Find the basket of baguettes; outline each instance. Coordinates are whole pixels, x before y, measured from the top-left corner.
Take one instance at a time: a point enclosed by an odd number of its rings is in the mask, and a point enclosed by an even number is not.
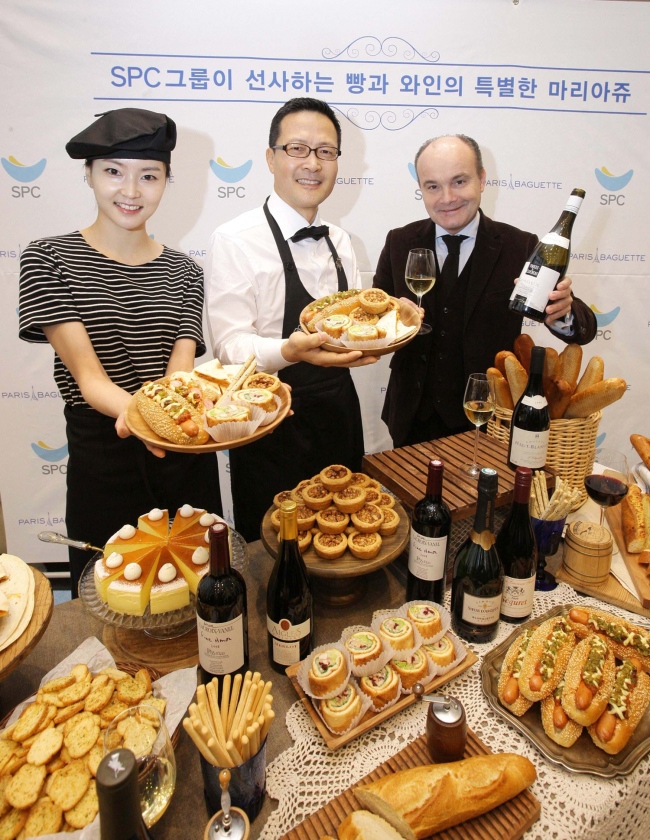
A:
[[[628,553],[635,555],[637,562],[645,568],[646,574],[650,580],[650,495],[643,491],[637,484],[630,484],[628,491],[621,504],[622,531]],[[650,439],[640,434],[634,434],[630,436],[630,441],[641,458],[645,468],[650,471]]]
[[[572,509],[579,507],[588,499],[583,480],[591,471],[595,454],[597,430],[602,414],[602,409],[621,398],[626,391],[626,382],[619,377],[604,379],[604,363],[602,357],[594,356],[587,362],[581,376],[582,360],[582,346],[569,343],[561,353],[550,347],[546,348],[543,384],[550,415],[550,433],[546,464],[568,483],[569,487],[578,491]],[[488,368],[487,374],[494,384],[496,403],[495,413],[488,423],[488,434],[508,444],[513,409],[526,387],[529,373],[531,352],[534,342],[530,336],[522,333],[514,342],[514,351],[500,351],[495,358],[494,367]]]
[[[135,394],[125,413],[125,419],[130,432],[147,443],[174,451],[204,452],[240,446],[258,439],[275,429],[288,414],[291,402],[290,392],[276,375],[257,371],[255,359],[253,355],[242,365],[222,366],[218,359],[198,365],[192,372],[178,371],[160,379],[148,382]]]

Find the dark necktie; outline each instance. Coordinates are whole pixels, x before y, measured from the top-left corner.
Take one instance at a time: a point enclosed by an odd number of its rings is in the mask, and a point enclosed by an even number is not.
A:
[[[292,242],[298,242],[305,239],[311,238],[317,240],[329,235],[329,228],[325,224],[320,226],[316,226],[301,228],[290,238]]]
[[[469,237],[462,235],[452,235],[446,234],[441,237],[447,246],[448,254],[443,265],[440,278],[443,285],[447,288],[451,286],[458,278],[459,260],[461,242]]]

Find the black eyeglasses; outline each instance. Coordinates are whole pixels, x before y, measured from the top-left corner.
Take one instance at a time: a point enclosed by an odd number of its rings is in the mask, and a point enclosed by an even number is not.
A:
[[[315,152],[317,158],[326,161],[335,161],[341,154],[340,150],[331,146],[323,146],[315,148],[311,148],[305,144],[297,143],[288,143],[290,144],[272,146],[271,148],[275,150],[284,150],[287,155],[299,158],[308,158],[311,152]]]

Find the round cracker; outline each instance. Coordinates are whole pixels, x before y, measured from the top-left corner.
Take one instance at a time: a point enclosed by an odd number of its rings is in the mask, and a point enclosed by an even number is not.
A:
[[[24,809],[29,808],[38,800],[46,774],[46,768],[42,766],[36,766],[25,763],[15,774],[5,790],[5,799],[15,808]]]
[[[31,746],[27,755],[27,763],[38,766],[47,764],[54,756],[58,754],[63,744],[63,732],[52,727],[41,731]]]
[[[58,832],[62,826],[63,818],[63,813],[60,807],[53,802],[48,796],[44,796],[37,801],[30,809],[24,828],[26,837],[34,837]]]
[[[76,760],[56,772],[51,778],[48,793],[51,799],[61,807],[63,811],[68,811],[76,805],[87,791],[91,777],[83,761]]]
[[[74,725],[64,738],[65,745],[71,758],[76,759],[80,758],[87,754],[96,743],[100,730],[100,726],[96,719],[92,718],[87,718]]]
[[[68,824],[76,829],[81,829],[93,821],[99,810],[98,799],[96,789],[96,782],[92,778],[85,793],[78,803],[71,809],[65,812],[65,819]]]

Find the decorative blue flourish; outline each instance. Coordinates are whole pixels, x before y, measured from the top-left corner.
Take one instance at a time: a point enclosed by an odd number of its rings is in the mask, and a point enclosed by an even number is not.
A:
[[[375,109],[369,109],[362,112],[357,106],[344,110],[339,107],[333,106],[345,118],[358,128],[365,130],[374,130],[380,127],[390,131],[398,131],[405,128],[420,117],[427,116],[431,119],[437,119],[440,114],[436,108],[427,108],[417,111],[407,108],[402,111],[401,115],[391,110],[379,111]]]
[[[374,36],[363,36],[356,39],[347,46],[340,50],[326,48],[322,49],[322,55],[325,59],[332,60],[337,58],[345,53],[352,59],[358,59],[363,52],[369,58],[373,58],[382,54],[387,57],[410,61],[419,58],[428,62],[437,62],[440,58],[439,52],[433,51],[428,54],[422,53],[406,40],[398,36],[394,36],[381,40]]]

